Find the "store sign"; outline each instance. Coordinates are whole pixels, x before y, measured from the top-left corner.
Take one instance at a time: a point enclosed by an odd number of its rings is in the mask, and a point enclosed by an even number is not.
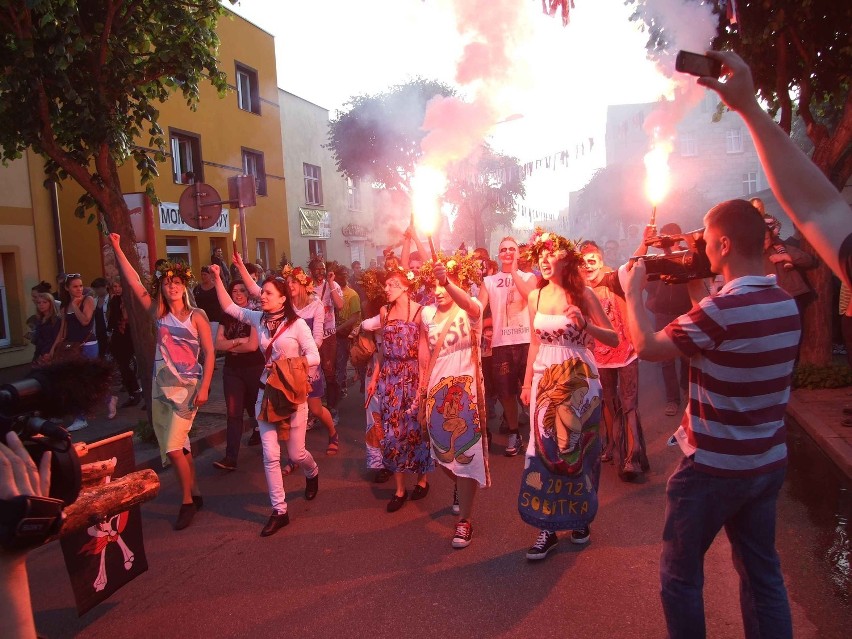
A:
[[[215,224],[208,228],[202,230],[196,229],[190,226],[183,221],[179,213],[179,207],[177,203],[164,202],[160,202],[158,219],[161,230],[174,231],[187,231],[195,233],[203,232],[210,233],[230,233],[229,210],[223,208],[218,220]]]
[[[330,212],[322,210],[299,208],[300,232],[302,237],[310,237],[326,239],[330,238]]]

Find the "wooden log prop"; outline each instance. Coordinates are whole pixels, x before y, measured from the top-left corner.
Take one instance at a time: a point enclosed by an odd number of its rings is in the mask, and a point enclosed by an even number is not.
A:
[[[115,471],[117,463],[117,457],[112,457],[111,459],[90,463],[81,464],[81,478],[82,490],[85,491],[103,484],[104,477],[112,476]]]
[[[83,490],[75,502],[64,509],[66,518],[60,533],[60,537],[87,528],[115,515],[125,511],[132,507],[153,499],[158,495],[160,484],[158,476],[153,470],[147,469],[133,472],[107,483]]]

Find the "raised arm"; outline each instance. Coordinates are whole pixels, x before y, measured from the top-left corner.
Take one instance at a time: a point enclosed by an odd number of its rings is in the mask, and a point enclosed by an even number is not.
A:
[[[698,83],[715,91],[730,109],[740,114],[749,129],[772,191],[785,211],[835,274],[849,285],[849,276],[839,258],[839,248],[852,232],[852,210],[829,180],[792,140],[788,134],[761,108],[756,99],[753,79],[748,65],[736,53],[708,51],[707,55],[721,62],[729,75],[724,83],[713,77],[700,77]]]
[[[664,330],[655,332],[642,302],[642,291],[646,284],[646,267],[643,259],[639,259],[631,268],[624,271],[624,282],[628,320],[628,327],[633,344],[640,358],[649,361],[662,361],[674,358],[681,352]]]
[[[530,294],[537,288],[537,279],[533,274],[529,274],[529,277],[525,277],[526,274],[519,271],[517,267],[517,258],[513,263],[511,272],[515,285],[522,296],[525,299],[529,298]]]
[[[469,294],[446,277],[446,268],[444,264],[437,262],[434,267],[434,274],[439,284],[444,287],[447,292],[453,300],[461,309],[465,311],[474,323],[478,320],[481,315],[482,311],[480,304],[475,303]]]
[[[238,252],[234,252],[232,259],[240,275],[249,295],[253,297],[259,297],[261,292],[261,288],[255,281],[246,268],[242,257]]]
[[[230,310],[232,306],[237,306],[228,293],[221,278],[221,271],[218,265],[212,264],[209,268],[214,280],[218,301],[223,310],[230,316],[240,318],[239,310],[236,314]]]
[[[120,236],[115,233],[111,233],[108,238],[115,255],[117,264],[123,280],[146,311],[150,310],[153,302],[148,292],[142,283],[138,274],[132,267],[127,258],[120,245]]]

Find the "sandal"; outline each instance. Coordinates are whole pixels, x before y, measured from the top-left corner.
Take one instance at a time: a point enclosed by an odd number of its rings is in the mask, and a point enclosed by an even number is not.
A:
[[[282,470],[282,476],[286,477],[292,474],[300,468],[299,464],[292,462],[288,462],[286,466]]]
[[[328,446],[326,450],[326,455],[331,456],[336,455],[339,450],[339,434],[335,433],[334,435],[329,437],[329,441]]]

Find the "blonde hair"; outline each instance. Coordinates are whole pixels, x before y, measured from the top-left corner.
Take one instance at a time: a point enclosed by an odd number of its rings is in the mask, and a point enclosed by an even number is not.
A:
[[[55,299],[50,293],[40,292],[35,294],[36,302],[41,301],[49,301],[48,313],[43,317],[39,315],[38,309],[36,306],[36,316],[40,323],[52,323],[57,319],[59,319],[56,308]]]
[[[156,310],[156,318],[163,318],[168,312],[173,312],[163,294],[163,287],[170,279],[164,276],[160,281],[156,296],[157,307]],[[186,282],[179,277],[171,279],[178,279],[184,285],[183,302],[186,308],[191,310],[196,308],[194,298]]]

